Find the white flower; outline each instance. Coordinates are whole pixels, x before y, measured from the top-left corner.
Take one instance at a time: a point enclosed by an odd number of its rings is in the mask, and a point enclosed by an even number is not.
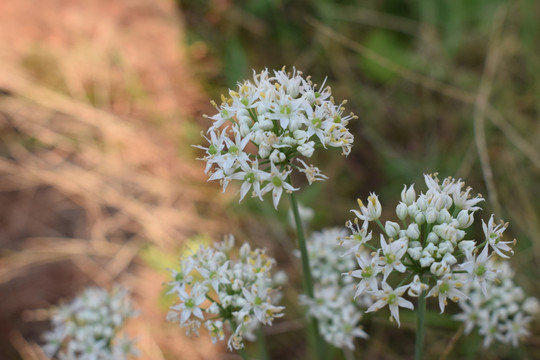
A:
[[[243,347],[243,339],[253,339],[254,330],[262,324],[270,325],[274,319],[280,317],[284,308],[275,304],[281,296],[275,287],[270,272],[275,261],[271,258],[261,249],[253,249],[246,243],[239,249],[239,259],[231,259],[231,252],[234,242],[234,237],[230,234],[222,243],[218,243],[211,247],[201,246],[193,255],[182,260],[180,264],[183,269],[191,269],[192,274],[184,274],[190,276],[193,280],[182,289],[178,286],[174,287],[175,281],[168,283],[174,285],[170,292],[178,296],[179,303],[170,307],[167,317],[168,321],[178,322],[181,326],[187,328],[187,334],[197,334],[202,321],[210,333],[212,342],[225,339],[224,324],[234,330],[228,340],[229,349],[238,349]],[[205,318],[205,314],[211,315]]]
[[[318,320],[319,332],[325,340],[336,347],[354,349],[354,338],[368,338],[367,334],[363,331],[359,323],[362,318],[363,309],[372,303],[363,302],[370,297],[365,296],[355,299],[353,280],[351,276],[341,276],[340,274],[354,266],[355,262],[355,257],[351,255],[341,255],[342,250],[335,239],[345,236],[347,230],[339,228],[329,228],[312,234],[307,241],[307,245],[314,285],[314,300],[305,295],[300,295],[300,303],[307,306],[307,315]],[[356,272],[351,272],[344,275],[356,275]],[[376,278],[373,277],[376,289]],[[368,267],[362,264],[364,270]]]
[[[378,263],[377,258],[374,257],[370,259],[363,256],[357,256],[356,258],[360,269],[354,270],[347,274],[348,275],[361,279],[359,283],[355,285],[356,291],[354,296],[355,298],[362,294],[366,291],[373,291],[378,290],[378,284],[377,275],[382,271]]]
[[[428,296],[439,297],[439,306],[441,310],[441,315],[444,311],[445,307],[447,304],[447,299],[450,299],[455,302],[467,298],[465,294],[458,289],[462,287],[463,283],[459,280],[453,278],[451,274],[446,274],[442,279],[438,280],[436,285],[431,289],[427,295]]]
[[[360,220],[367,221],[373,221],[379,219],[381,215],[382,209],[381,205],[378,199],[378,196],[373,193],[372,192],[368,198],[368,203],[367,208],[360,199],[357,199],[360,209],[361,213],[356,210],[351,210]]]
[[[415,275],[413,280],[409,285],[409,289],[407,293],[411,296],[415,297],[419,297],[424,290],[428,289],[428,285],[424,283],[422,283],[419,276]]]
[[[191,288],[191,293],[187,293],[187,292],[183,290],[178,290],[178,296],[182,302],[179,304],[171,307],[172,310],[178,311],[182,312],[179,321],[182,327],[192,314],[198,318],[204,321],[204,316],[200,307],[199,306],[206,300],[203,286],[195,286]]]
[[[480,206],[475,206],[479,203],[485,200],[480,196],[475,197],[470,199],[470,191],[473,189],[469,187],[463,193],[461,190],[464,184],[460,179],[455,185],[454,190],[451,194],[453,198],[455,206],[459,208],[470,211],[476,211],[482,208],[478,207]]]
[[[508,255],[512,252],[507,242],[500,241],[506,224],[495,226],[492,218],[483,228],[487,240],[464,239],[473,233],[470,229],[474,223],[474,216],[480,208],[476,205],[484,199],[480,197],[470,199],[471,188],[462,192],[463,182],[449,177],[440,182],[436,175],[423,176],[428,190],[418,194],[413,185],[404,187],[396,211],[400,224],[391,221],[381,222],[381,205],[376,195],[370,194],[366,206],[358,199],[360,210],[351,210],[357,217],[345,224],[353,233],[339,242],[347,248],[345,254],[355,254],[359,268],[344,273],[358,279],[355,296],[370,295],[378,300],[369,307],[368,311],[375,311],[390,303],[393,318],[397,320],[399,306],[408,307],[410,303],[402,297],[405,289],[409,290],[407,295],[413,297],[426,296],[437,297],[441,313],[445,311],[448,300],[463,303],[469,301],[467,289],[475,283],[484,294],[489,289],[502,267],[491,260],[494,253]],[[484,312],[474,316],[468,314],[459,317],[467,323],[467,329],[486,321]],[[508,320],[515,311],[516,305],[501,307],[496,314],[498,321]],[[501,294],[505,302],[523,298],[523,294],[517,291]],[[367,242],[378,230],[380,238],[380,245]],[[470,309],[481,309],[480,305],[471,300]],[[423,283],[422,278],[431,280]],[[530,301],[532,310],[535,305]],[[393,287],[399,287],[394,292]]]
[[[518,312],[511,320],[508,320],[500,326],[500,327],[503,332],[506,331],[506,334],[499,338],[502,341],[506,343],[511,343],[515,347],[517,347],[520,339],[527,337],[531,334],[528,328],[530,321],[531,323],[532,318],[524,315],[522,312]]]
[[[289,192],[299,190],[291,186],[287,181],[288,176],[292,170],[287,170],[280,172],[274,164],[275,163],[271,163],[271,172],[269,178],[269,183],[260,191],[264,194],[272,190],[273,204],[276,209],[284,189]]]
[[[310,185],[314,182],[317,181],[323,181],[327,179],[328,179],[328,177],[321,173],[319,169],[318,168],[311,165],[308,166],[305,162],[300,159],[296,159],[305,167],[303,169],[299,169],[299,171],[305,174],[308,181]]]
[[[406,185],[404,185],[404,188],[401,193],[401,198],[402,202],[406,204],[408,206],[413,204],[413,203],[416,199],[416,193],[414,189],[414,184],[409,187],[408,189]]]
[[[353,234],[344,238],[340,238],[340,245],[341,245],[349,250],[342,256],[345,256],[349,254],[358,252],[358,251],[362,245],[371,240],[372,236],[372,232],[368,232],[367,227],[360,227],[358,223],[358,219],[356,217],[354,223],[350,221],[346,222],[346,227],[350,229]]]
[[[491,255],[488,256],[488,247],[486,246],[478,256],[474,255],[466,254],[468,261],[460,265],[461,269],[465,270],[469,275],[470,280],[478,281],[481,286],[482,291],[486,294],[486,281],[493,281],[496,277],[497,270],[492,268],[491,264],[487,262],[491,257]]]
[[[44,338],[48,343],[42,348],[47,356],[62,359],[89,359],[112,360],[118,359],[123,360],[130,354],[134,355],[138,354],[133,341],[121,333],[121,328],[130,317],[134,317],[136,313],[131,307],[127,290],[119,287],[114,287],[111,293],[101,288],[88,288],[71,303],[62,306],[55,311],[52,319],[53,330],[44,334]]]
[[[399,224],[396,223],[391,221],[386,221],[385,225],[385,229],[387,236],[391,238],[395,238],[397,237],[400,230],[400,228]]]
[[[379,264],[382,268],[383,278],[383,283],[385,282],[392,271],[394,270],[398,271],[402,273],[406,271],[406,267],[402,264],[401,259],[407,250],[407,240],[404,238],[394,241],[388,244],[386,242],[383,235],[381,233],[380,238],[380,243],[382,251],[382,255],[379,259]]]
[[[371,293],[377,300],[374,304],[369,307],[366,312],[378,311],[378,310],[387,305],[388,305],[392,316],[397,322],[400,327],[399,314],[399,307],[407,308],[413,310],[414,308],[413,304],[409,301],[404,299],[402,296],[409,286],[410,285],[405,285],[394,289],[389,285],[385,281],[382,284],[382,290],[378,290]]]
[[[237,90],[229,90],[228,96],[222,96],[222,102],[219,106],[213,101],[217,113],[206,117],[213,122],[204,138],[208,142],[208,146],[195,146],[206,153],[201,159],[206,161],[205,173],[211,174],[210,180],[220,180],[224,191],[231,180],[242,180],[241,199],[246,195],[252,184],[254,191],[253,195],[262,198],[258,187],[265,188],[272,180],[272,176],[264,176],[263,172],[270,175],[273,165],[291,164],[297,156],[311,157],[317,147],[341,147],[343,155],[350,153],[354,138],[347,128],[349,121],[357,117],[353,115],[343,116],[345,101],[336,106],[330,88],[320,89],[307,78],[303,78],[301,72],[294,70],[288,74],[285,69],[271,73],[266,69],[259,73],[254,72],[252,80],[239,83]],[[315,166],[306,164],[300,171],[305,173],[309,182],[327,179]],[[274,197],[274,204],[279,198]],[[258,160],[258,166],[253,165]]]
[[[230,176],[230,180],[243,180],[240,191],[240,201],[242,200],[250,189],[253,188],[253,197],[257,196],[262,202],[262,197],[261,184],[268,180],[270,176],[266,171],[259,170],[258,166],[259,166],[257,158],[250,165],[246,164],[241,164],[241,170],[236,172]]]
[[[518,347],[519,340],[530,335],[529,325],[532,320],[531,315],[535,313],[534,309],[528,309],[531,303],[538,302],[535,298],[526,298],[522,289],[513,282],[514,275],[508,262],[497,264],[501,270],[497,275],[497,281],[485,283],[486,291],[482,290],[482,286],[479,282],[466,283],[462,291],[469,297],[459,302],[462,312],[454,316],[454,318],[465,323],[465,333],[470,333],[475,326],[479,328],[479,333],[484,336],[484,347],[489,345],[495,340]],[[488,265],[493,266],[494,260],[490,259]],[[527,310],[533,310],[532,314]]]
[[[513,254],[513,250],[507,245],[513,243],[512,241],[501,241],[504,232],[507,228],[508,224],[501,223],[495,227],[494,216],[492,215],[489,220],[487,225],[482,219],[482,225],[486,240],[491,247],[500,257],[504,258],[508,258],[510,257],[502,252],[503,251]]]

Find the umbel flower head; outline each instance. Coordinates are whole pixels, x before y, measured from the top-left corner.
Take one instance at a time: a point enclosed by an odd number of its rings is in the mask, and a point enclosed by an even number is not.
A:
[[[110,292],[102,288],[88,288],[71,303],[62,305],[55,310],[52,318],[53,330],[45,333],[44,337],[47,342],[43,349],[46,355],[53,359],[110,360],[118,360],[127,359],[129,355],[137,355],[138,353],[134,346],[134,341],[121,334],[121,328],[128,319],[135,316],[136,312],[132,309],[127,290],[120,287],[116,287]]]
[[[468,297],[459,302],[462,312],[454,316],[455,319],[465,323],[465,333],[469,334],[476,326],[479,333],[484,336],[484,347],[489,346],[494,340],[517,347],[521,339],[530,335],[529,324],[540,309],[538,301],[535,297],[526,297],[524,290],[513,281],[514,274],[509,263],[505,261],[499,264],[492,264],[502,270],[497,275],[497,281],[487,283],[485,293],[478,283],[467,283],[462,290]],[[491,258],[490,263],[495,262]]]
[[[294,70],[290,74],[284,69],[271,73],[266,69],[259,73],[254,72],[253,81],[248,80],[238,84],[237,90],[229,90],[228,97],[223,96],[221,105],[214,104],[218,113],[207,117],[214,122],[204,137],[208,142],[208,146],[195,146],[206,151],[202,160],[206,161],[206,173],[210,175],[210,180],[221,180],[224,192],[230,181],[235,180],[242,182],[240,190],[240,201],[251,191],[252,196],[261,198],[264,194],[272,192],[274,206],[277,207],[283,191],[290,192],[298,190],[291,185],[288,179],[289,174],[295,169],[305,174],[309,183],[328,178],[317,168],[298,157],[311,158],[316,148],[340,147],[344,156],[349,154],[353,143],[353,135],[349,132],[347,127],[350,120],[357,117],[352,114],[344,115],[344,102],[336,104],[332,96],[330,87],[317,86],[312,83],[309,77],[304,78],[301,72]]]
[[[336,238],[347,236],[347,230],[343,228],[328,228],[312,234],[307,243],[310,264],[314,285],[314,299],[304,294],[300,296],[300,303],[307,306],[307,315],[318,320],[319,332],[327,342],[339,348],[345,348],[354,349],[354,338],[368,338],[367,333],[363,331],[359,323],[362,318],[362,310],[371,304],[370,297],[361,297],[354,299],[355,292],[354,283],[352,277],[343,277],[342,273],[354,267],[356,262],[353,255],[341,256],[343,250],[337,243]]]
[[[252,250],[246,242],[240,247],[238,260],[230,256],[234,245],[234,237],[230,234],[224,241],[211,247],[201,246],[193,255],[181,260],[179,271],[172,270],[173,280],[168,283],[171,287],[169,294],[177,294],[179,302],[171,307],[167,317],[167,321],[178,322],[181,327],[187,328],[187,335],[194,333],[198,335],[200,326],[204,323],[210,334],[213,344],[218,340],[224,340],[226,329],[230,330],[228,345],[230,350],[244,348],[243,339],[254,340],[254,332],[261,324],[270,325],[275,318],[282,316],[283,307],[274,305],[282,296],[275,286],[270,273],[275,260],[267,256],[264,250],[258,249]]]
[[[399,223],[392,221],[381,222],[382,207],[376,195],[371,193],[365,206],[359,199],[359,210],[351,210],[357,217],[346,224],[352,233],[339,242],[348,249],[347,254],[355,254],[361,269],[350,274],[357,279],[356,296],[371,295],[375,301],[366,311],[372,313],[388,305],[393,319],[399,324],[399,307],[414,309],[414,304],[404,296],[417,297],[424,292],[437,299],[442,314],[449,300],[456,302],[468,298],[462,288],[470,283],[476,283],[485,295],[489,283],[495,280],[498,268],[490,259],[495,255],[507,258],[512,254],[511,241],[503,241],[503,233],[508,225],[503,223],[496,225],[492,214],[487,224],[482,219],[484,232],[482,239],[473,239],[469,230],[474,223],[476,212],[481,209],[478,204],[484,200],[481,196],[470,197],[471,188],[464,189],[464,182],[448,177],[441,184],[435,175],[424,175],[427,192],[417,195],[413,185],[404,187],[396,212]],[[371,255],[367,260],[360,250],[371,250]],[[378,236],[372,233],[379,230]]]

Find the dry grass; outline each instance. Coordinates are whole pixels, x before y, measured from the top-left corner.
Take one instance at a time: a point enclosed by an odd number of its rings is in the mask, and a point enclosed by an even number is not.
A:
[[[187,340],[182,330],[164,322],[165,310],[156,306],[167,277],[158,269],[149,268],[138,256],[143,247],[151,244],[162,252],[176,253],[186,239],[201,233],[215,237],[227,230],[222,204],[215,196],[218,189],[206,185],[201,165],[191,159],[187,122],[202,111],[204,98],[178,45],[182,35],[176,26],[182,22],[169,1],[97,1],[77,4],[51,0],[40,3],[38,12],[29,10],[36,6],[31,0],[0,5],[0,35],[3,45],[0,49],[0,87],[4,94],[0,98],[0,200],[2,204],[0,226],[0,292],[8,296],[2,302],[0,358],[43,359],[38,346],[40,333],[48,327],[42,311],[62,299],[68,300],[87,285],[109,286],[118,281],[132,289],[137,307],[143,313],[130,326],[130,331],[139,335],[143,359],[187,358],[194,359],[214,359],[219,348],[206,346],[208,339]]]

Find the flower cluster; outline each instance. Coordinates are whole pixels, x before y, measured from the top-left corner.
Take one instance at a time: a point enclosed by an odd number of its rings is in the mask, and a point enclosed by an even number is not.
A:
[[[207,152],[203,158],[207,163],[205,172],[210,175],[209,180],[221,180],[224,192],[230,180],[241,180],[240,201],[252,189],[252,196],[261,198],[264,194],[272,192],[274,206],[277,207],[283,191],[290,192],[297,190],[288,182],[288,177],[294,167],[305,174],[309,183],[326,178],[317,167],[307,164],[297,157],[302,156],[308,158],[312,156],[316,147],[341,147],[343,155],[349,155],[354,138],[347,128],[349,120],[356,118],[353,114],[343,116],[345,101],[338,105],[334,103],[330,87],[318,87],[312,83],[309,77],[303,78],[301,72],[294,70],[291,75],[283,69],[272,74],[266,69],[259,73],[254,72],[253,81],[239,82],[237,91],[229,90],[229,97],[222,96],[222,105],[213,104],[219,113],[209,117],[214,122],[205,137],[209,146],[195,146]],[[292,162],[296,157],[298,163]]]
[[[504,262],[496,266],[502,270],[497,275],[497,281],[487,283],[485,293],[478,283],[469,283],[463,288],[463,292],[467,295],[467,299],[459,302],[462,312],[454,316],[454,318],[465,323],[465,333],[469,334],[476,325],[480,334],[484,336],[484,346],[489,346],[495,340],[517,347],[520,339],[530,335],[528,328],[533,315],[537,314],[540,309],[537,298],[525,297],[524,291],[513,280],[514,274],[508,262]]]
[[[58,359],[105,360],[127,359],[128,355],[138,355],[133,341],[124,335],[120,336],[120,331],[127,319],[134,317],[136,313],[131,306],[127,290],[123,288],[116,287],[110,293],[101,288],[88,288],[70,304],[63,305],[58,308],[52,318],[53,330],[44,334],[44,338],[47,342],[43,349],[47,356]]]
[[[414,309],[413,303],[403,297],[406,291],[410,297],[418,297],[426,292],[428,296],[438,297],[440,311],[444,312],[448,299],[455,302],[468,298],[462,289],[466,283],[477,282],[483,293],[487,293],[487,284],[495,279],[498,269],[490,260],[494,254],[506,258],[513,252],[509,245],[511,241],[503,241],[503,233],[508,224],[496,224],[492,215],[487,224],[483,222],[484,238],[480,240],[469,239],[467,231],[474,223],[474,215],[480,208],[477,204],[484,200],[481,196],[471,197],[471,188],[464,189],[464,182],[447,177],[441,184],[436,176],[424,175],[427,191],[417,196],[413,184],[409,187],[405,186],[401,194],[401,201],[396,208],[396,213],[400,223],[387,220],[383,226],[380,220],[382,208],[377,196],[371,193],[366,206],[359,200],[360,210],[352,210],[356,216],[354,222],[348,221],[347,226],[353,234],[342,239],[340,243],[348,249],[347,254],[351,253],[356,255],[360,269],[352,272],[352,276],[359,279],[355,295],[368,294],[377,301],[368,308],[367,312],[376,311],[388,305],[392,318],[399,322],[399,307]],[[376,223],[381,231],[379,238],[380,248],[372,242],[373,232],[370,228],[370,223]],[[370,249],[373,253],[369,258],[359,255],[361,249]]]
[[[225,327],[229,326],[231,333],[227,343],[230,350],[244,348],[243,339],[253,340],[254,336],[253,332],[260,324],[271,325],[274,318],[282,316],[283,307],[274,305],[280,298],[280,292],[276,289],[270,273],[275,261],[266,255],[263,249],[252,250],[247,242],[240,247],[238,260],[231,259],[231,254],[234,244],[234,238],[231,234],[222,242],[210,247],[201,246],[193,255],[181,260],[179,271],[171,270],[174,280],[168,283],[172,286],[169,292],[178,296],[179,303],[171,307],[167,317],[167,321],[178,322],[180,326],[187,328],[187,334],[195,333],[197,336],[202,322],[209,331],[213,343],[225,339]]]
[[[344,272],[354,267],[356,262],[353,255],[341,256],[342,248],[337,245],[337,238],[346,236],[348,230],[339,228],[329,228],[312,234],[307,242],[307,246],[314,285],[314,300],[305,295],[300,295],[300,303],[308,307],[307,315],[318,319],[319,332],[327,342],[339,348],[347,347],[354,350],[354,339],[368,337],[359,324],[363,311],[370,303],[370,299],[354,299],[355,292],[353,278],[340,275]]]

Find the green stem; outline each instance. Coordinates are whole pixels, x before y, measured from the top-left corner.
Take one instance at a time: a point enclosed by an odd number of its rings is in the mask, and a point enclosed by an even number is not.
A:
[[[423,291],[420,295],[418,301],[417,327],[416,335],[415,352],[415,360],[421,360],[423,357],[424,335],[424,318],[426,306],[426,291]]]
[[[264,332],[262,326],[260,326],[257,330],[257,341],[259,349],[259,355],[261,360],[269,360],[269,354],[265,338]]]
[[[376,219],[376,222],[381,229],[384,233],[387,237],[388,235],[384,226],[379,219]]]
[[[313,281],[309,262],[309,258],[301,219],[299,214],[298,205],[294,193],[291,192],[289,195],[296,225],[299,249],[300,249],[303,274],[303,285],[305,293],[312,299],[314,299]],[[310,319],[308,328],[312,351],[316,351],[315,355],[317,359],[322,360],[325,358],[324,353],[324,343],[319,334],[318,329],[318,325],[316,319],[312,318]],[[289,182],[292,186],[292,183],[289,175]]]
[[[239,351],[241,356],[243,360],[247,360],[247,358],[248,360],[246,351],[245,347],[241,348]]]
[[[302,265],[303,275],[303,281],[304,289],[308,296],[313,299],[314,298],[313,283],[309,262],[307,247],[304,235],[303,227],[299,213],[298,206],[294,193],[290,193],[289,195],[294,216],[296,227],[299,249],[300,247]]]

